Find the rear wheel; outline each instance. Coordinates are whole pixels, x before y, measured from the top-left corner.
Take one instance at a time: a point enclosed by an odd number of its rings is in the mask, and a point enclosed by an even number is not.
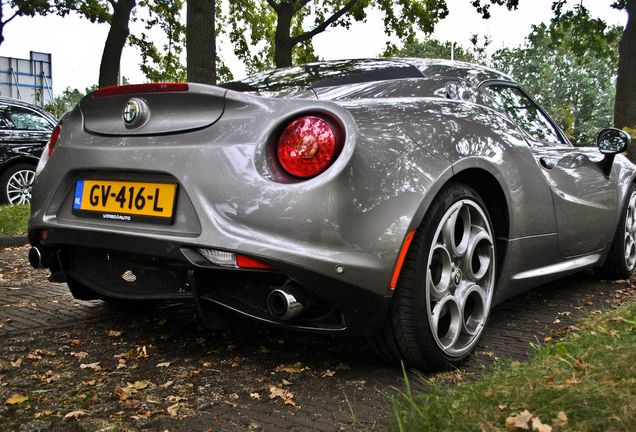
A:
[[[614,237],[609,252],[603,265],[596,271],[598,276],[604,279],[611,280],[624,279],[630,277],[636,266],[636,190],[632,184],[629,190]]]
[[[409,365],[428,370],[440,369],[458,364],[474,350],[480,338],[489,315],[494,289],[496,260],[493,231],[485,205],[477,193],[468,186],[453,183],[446,186],[434,201],[413,240],[404,263],[388,317],[379,334],[372,340],[376,349],[388,361],[404,360]]]
[[[35,177],[35,166],[28,164],[17,164],[10,167],[4,172],[0,178],[0,203],[14,205],[29,204],[31,200],[32,187]]]

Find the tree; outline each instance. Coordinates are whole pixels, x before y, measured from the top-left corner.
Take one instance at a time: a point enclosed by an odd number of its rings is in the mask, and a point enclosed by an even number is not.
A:
[[[620,29],[616,27],[608,27],[601,19],[593,19],[585,7],[577,6],[573,10],[558,14],[548,25],[542,24],[534,26],[523,47],[499,50],[493,56],[493,66],[515,77],[542,105],[552,116],[576,145],[594,145],[596,136],[599,130],[612,124],[612,113],[615,87],[614,80],[618,59],[618,41],[620,37]]]
[[[618,68],[618,75],[616,87],[616,95],[614,109],[614,127],[629,129],[636,140],[636,29],[636,0],[621,0],[612,5],[617,8],[624,8],[628,15],[628,20],[620,42],[619,49],[620,54]],[[629,152],[629,156],[632,161],[636,161],[636,145],[633,145]]]
[[[75,6],[79,0],[59,0],[52,3],[48,0],[0,0],[0,46],[4,41],[4,27],[17,17],[22,16],[46,15],[52,13],[62,16],[67,15]],[[9,11],[8,18],[4,17],[5,5]]]
[[[110,21],[110,28],[105,43],[100,65],[100,70],[98,83],[99,87],[103,87],[117,84],[120,68],[121,54],[129,34],[129,27],[130,15],[136,4],[136,0],[108,0],[113,9]]]
[[[431,0],[424,2],[417,0],[324,0],[234,0],[230,2],[228,18],[230,30],[229,35],[238,57],[245,62],[249,71],[256,71],[274,66],[279,67],[291,66],[295,62],[304,62],[316,59],[312,44],[312,39],[330,27],[340,26],[349,28],[354,21],[364,21],[372,8],[380,9],[384,17],[385,34],[394,35],[407,42],[414,41],[417,29],[430,34],[438,21],[446,16],[448,12],[446,0]],[[491,4],[506,5],[509,9],[516,8],[519,0],[468,0],[486,18],[490,17],[489,9]],[[256,52],[252,52],[251,47],[256,47]]]
[[[94,85],[87,88],[83,92],[78,89],[72,89],[71,87],[67,87],[60,96],[54,98],[43,108],[52,114],[57,118],[61,118],[66,112],[73,109],[85,95],[95,90],[98,86]]]
[[[477,35],[471,36],[471,47],[466,47],[458,44],[454,44],[449,41],[442,41],[432,38],[428,38],[421,41],[417,40],[406,42],[403,47],[398,48],[389,49],[383,54],[388,57],[415,57],[426,58],[449,59],[453,58],[455,60],[476,63],[485,63],[488,61],[486,53],[486,48],[490,43],[490,39],[486,37],[481,44]]]
[[[184,0],[140,0],[139,5],[149,13],[144,17],[134,17],[133,21],[141,21],[145,26],[140,36],[132,34],[129,37],[130,44],[139,48],[142,57],[141,70],[150,82],[162,82],[171,81],[175,82],[186,81],[186,70],[181,61],[181,56],[185,42],[186,26],[182,24],[180,12],[184,4]],[[161,50],[151,41],[147,33],[150,29],[160,28],[167,38]]]
[[[186,38],[187,60],[187,79],[191,82],[196,82],[214,85],[216,82],[216,56],[215,23],[216,9],[214,0],[187,0],[187,25]]]

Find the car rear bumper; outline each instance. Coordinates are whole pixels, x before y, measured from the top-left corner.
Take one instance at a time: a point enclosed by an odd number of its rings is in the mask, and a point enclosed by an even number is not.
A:
[[[29,230],[29,241],[42,252],[45,265],[53,271],[61,270],[69,281],[81,284],[102,297],[135,300],[176,299],[194,299],[205,321],[214,311],[227,310],[266,323],[291,329],[319,332],[357,334],[373,334],[384,319],[391,297],[376,294],[365,288],[317,273],[290,263],[259,256],[272,270],[257,270],[226,268],[204,265],[192,258],[199,245],[146,237],[137,237],[119,233],[61,228],[46,229],[45,237],[38,228]],[[268,296],[275,289],[292,290],[303,301],[303,311],[293,319],[282,319],[272,315],[268,308]]]

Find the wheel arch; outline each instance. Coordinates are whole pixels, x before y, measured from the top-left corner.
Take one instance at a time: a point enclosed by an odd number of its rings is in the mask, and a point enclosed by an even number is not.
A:
[[[34,168],[37,167],[38,159],[28,157],[24,156],[19,156],[8,160],[3,163],[0,167],[0,176],[2,176],[5,172],[11,168],[16,165],[23,164],[28,164],[33,166]]]
[[[505,259],[510,231],[510,218],[509,203],[501,183],[493,173],[482,167],[475,167],[474,166],[459,171],[455,170],[448,178],[438,184],[436,189],[422,205],[421,209],[412,223],[412,227],[416,228],[420,226],[431,204],[437,197],[444,186],[452,182],[466,185],[472,188],[477,192],[484,202],[492,223],[494,231],[496,246],[496,255],[498,265],[496,271],[498,278],[502,270],[501,264],[505,262]],[[497,291],[498,283],[495,288]]]

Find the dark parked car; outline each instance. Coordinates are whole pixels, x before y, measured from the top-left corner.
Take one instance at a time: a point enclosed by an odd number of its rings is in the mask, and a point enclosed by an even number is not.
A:
[[[42,151],[57,121],[51,114],[36,106],[15,99],[0,97],[0,204],[24,204],[30,202],[33,181],[35,177],[35,170]]]
[[[598,137],[598,148],[574,148],[549,116],[510,77],[491,69],[465,63],[418,59],[386,59],[322,62],[263,73],[222,87],[182,83],[145,84],[103,88],[89,95],[57,126],[42,159],[34,190],[29,231],[31,264],[64,276],[76,298],[114,300],[193,299],[207,324],[218,325],[231,315],[292,329],[335,334],[365,334],[384,358],[431,369],[458,363],[476,347],[493,305],[524,290],[577,271],[594,267],[604,278],[628,278],[636,264],[636,213],[635,166],[622,155],[631,138],[621,130],[605,129]]]

